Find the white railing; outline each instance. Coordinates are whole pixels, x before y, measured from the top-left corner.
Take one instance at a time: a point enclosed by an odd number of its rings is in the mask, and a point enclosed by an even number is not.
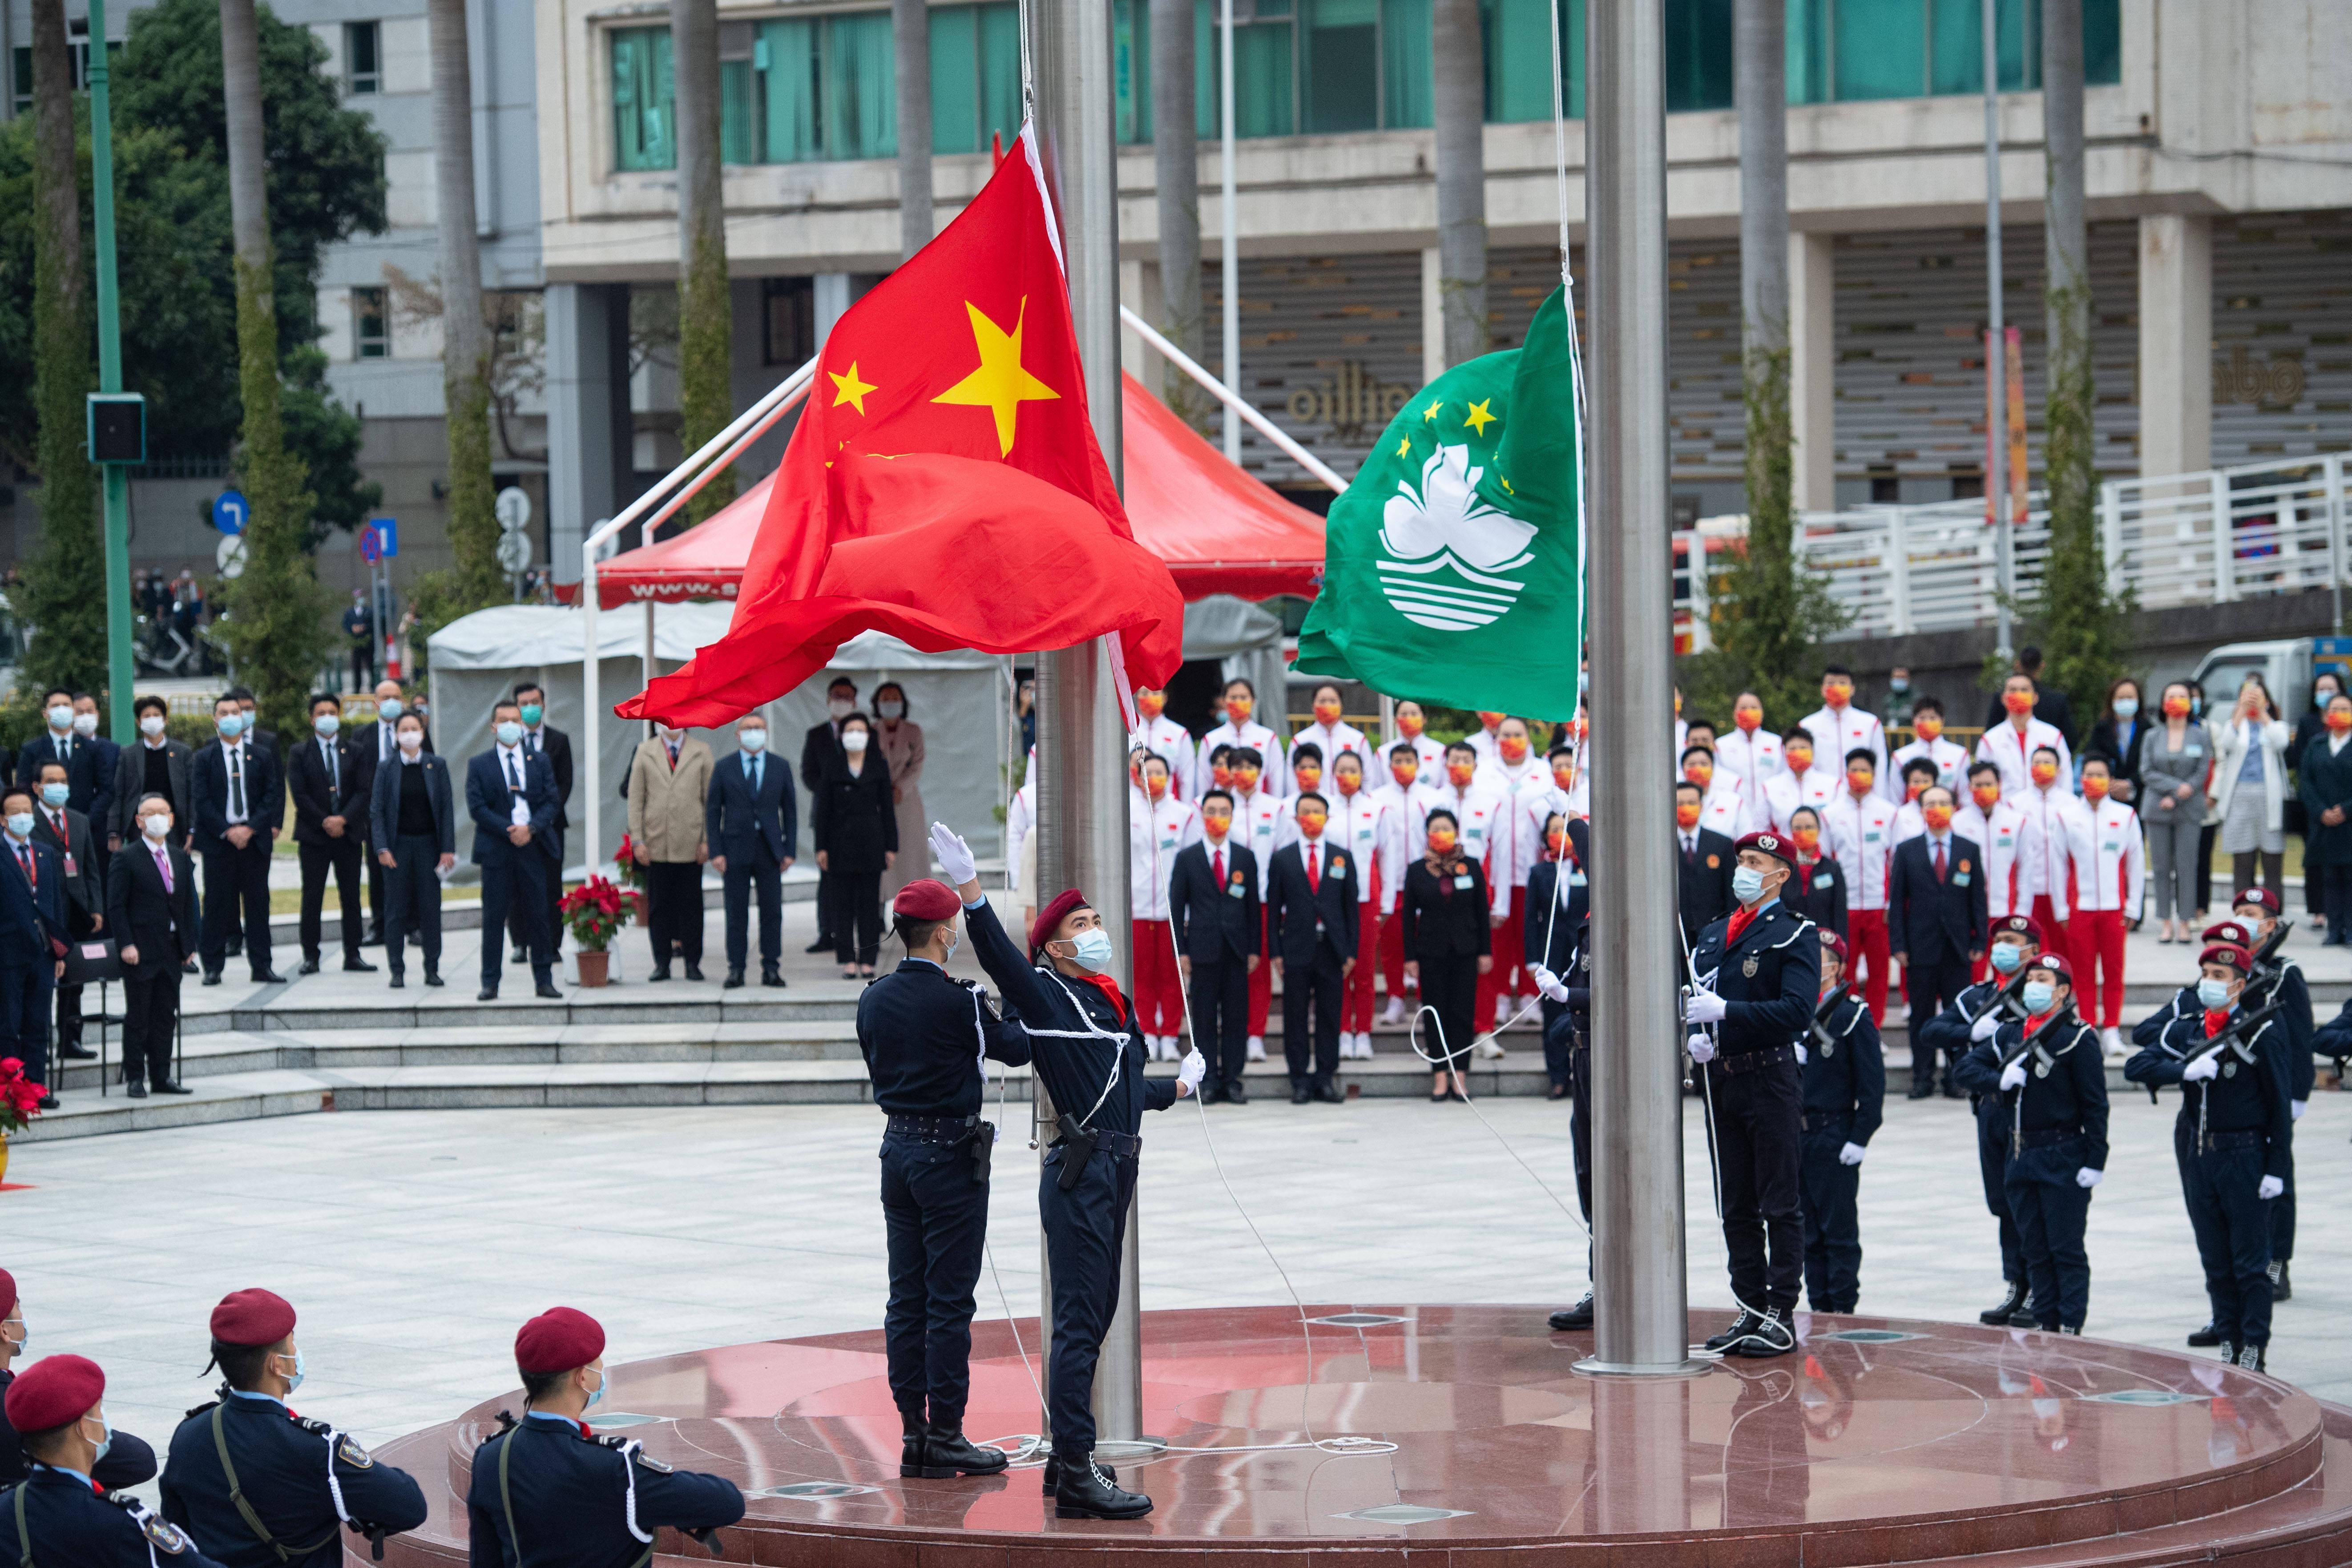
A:
[[[2341,591],[2347,565],[2347,457],[2337,455],[2102,485],[2098,508],[2110,586],[2135,589],[2140,609],[2160,609],[2320,590]],[[1994,533],[1985,521],[1981,499],[1920,505],[1868,507],[1800,515],[1798,549],[1807,566],[1827,576],[1832,595],[1852,617],[1842,636],[1858,637],[1952,629],[1991,621],[1998,611]],[[1706,570],[1691,571],[1693,556],[1719,567],[1718,552],[1738,546],[1738,535],[1689,531],[1675,533],[1675,623],[1692,649],[1707,647]],[[2049,538],[2044,497],[2036,493],[2014,538],[2018,601],[2029,606],[2036,596]]]

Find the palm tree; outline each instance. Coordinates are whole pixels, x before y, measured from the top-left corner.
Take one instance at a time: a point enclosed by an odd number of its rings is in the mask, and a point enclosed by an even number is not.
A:
[[[447,449],[447,530],[457,563],[457,614],[505,597],[496,552],[499,531],[494,514],[489,382],[490,354],[478,238],[470,68],[465,0],[428,0],[432,105]]]
[[[1152,107],[1163,331],[1176,346],[1198,362],[1203,358],[1204,342],[1196,112],[1195,9],[1193,0],[1151,0],[1150,18],[1150,100]],[[1212,412],[1208,395],[1187,376],[1169,364],[1160,393],[1171,408],[1206,435]]]
[[[911,258],[933,237],[934,228],[928,0],[892,0],[898,160],[902,259]]]
[[[681,265],[679,318],[680,437],[686,450],[698,449],[733,418],[731,375],[732,321],[725,243],[720,138],[721,96],[716,0],[673,0],[672,16],[676,89]],[[733,472],[719,473],[688,505],[688,521],[699,521],[735,498]]]
[[[1444,362],[1450,366],[1485,353],[1491,344],[1486,288],[1487,268],[1483,156],[1485,73],[1480,0],[1435,0],[1433,8],[1433,103],[1435,135],[1436,209]]]

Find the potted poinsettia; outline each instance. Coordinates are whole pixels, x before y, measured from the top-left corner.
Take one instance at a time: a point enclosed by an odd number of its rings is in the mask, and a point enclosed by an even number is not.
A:
[[[604,987],[608,982],[610,943],[625,921],[619,889],[610,879],[593,874],[579,886],[564,893],[558,909],[575,942],[581,985],[587,987]]]
[[[635,858],[636,847],[631,835],[625,831],[615,852],[617,879],[632,917],[642,926],[649,923],[645,868]]]
[[[4,1179],[8,1161],[8,1137],[26,1129],[32,1119],[39,1115],[43,1087],[28,1079],[21,1059],[14,1057],[0,1058],[0,1177]]]

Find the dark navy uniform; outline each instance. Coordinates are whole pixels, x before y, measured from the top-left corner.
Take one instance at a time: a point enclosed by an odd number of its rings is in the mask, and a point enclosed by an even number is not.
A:
[[[677,1471],[643,1455],[635,1440],[593,1435],[583,1423],[566,1417],[530,1412],[520,1423],[489,1437],[475,1450],[467,1495],[470,1568],[641,1568],[652,1559],[659,1526],[702,1531],[734,1523],[746,1510],[741,1493],[731,1481],[706,1474]]]
[[[2003,1280],[2022,1289],[2029,1282],[2005,1185],[2010,1142],[2010,1117],[1998,1094],[1971,1090],[1969,1097],[1976,1121],[1980,1178],[1988,1209],[1997,1220]],[[1955,1081],[1958,1081],[1958,1064],[1972,1048],[1972,1029],[1987,1010],[1996,1005],[2005,985],[2015,984],[1992,973],[1988,979],[1962,989],[1950,1005],[1921,1026],[1922,1044],[1938,1051],[1953,1067]]]
[[[2282,956],[2272,961],[2274,978],[2259,973],[2249,982],[2247,990],[2265,993],[2283,1005],[2277,1021],[2284,1028],[2291,1114],[2284,1192],[2270,1205],[2272,1276],[2274,1286],[2294,1255],[2296,1215],[2292,1143],[2292,1121],[2309,1101],[2315,1086],[2315,1019],[2308,984],[2298,964]],[[2265,1000],[2258,995],[2252,1005],[2258,1011]]]
[[[876,1103],[889,1118],[879,1152],[890,1283],[885,1326],[889,1381],[895,1401],[910,1431],[929,1421],[960,1429],[969,1392],[970,1327],[985,1240],[990,1154],[997,1129],[982,1118],[985,1056],[1016,1067],[1031,1059],[1027,1038],[1017,1025],[1003,1021],[978,985],[957,980],[926,959],[909,957],[863,992],[857,1007],[857,1038],[872,1079]]]
[[[1809,1036],[1801,1080],[1803,1129],[1801,1165],[1801,1197],[1804,1228],[1804,1271],[1807,1300],[1813,1310],[1848,1314],[1856,1309],[1861,1257],[1857,1205],[1861,1165],[1843,1163],[1839,1156],[1848,1142],[1865,1148],[1882,1122],[1885,1080],[1882,1041],[1864,1001],[1843,987],[1818,1009]]]
[[[92,1478],[104,1490],[127,1490],[156,1477],[158,1468],[155,1454],[149,1443],[131,1434],[115,1430],[107,1454],[93,1466]],[[0,1411],[0,1486],[25,1480],[31,1467],[16,1431]],[[16,1371],[0,1371],[0,1397],[16,1379]]]
[[[161,1487],[163,1515],[227,1568],[331,1568],[342,1563],[342,1528],[373,1539],[418,1528],[427,1518],[426,1501],[417,1483],[404,1471],[378,1462],[360,1445],[322,1421],[299,1417],[276,1399],[224,1390],[221,1400],[193,1410],[173,1435]]]
[[[1569,994],[1565,1003],[1544,998],[1545,1044],[1548,1068],[1555,1083],[1570,1092],[1571,1145],[1580,1204],[1589,1226],[1591,1216],[1591,957],[1590,931],[1589,923],[1580,924],[1556,973]],[[1550,868],[1538,867],[1538,874]]]
[[[1174,1079],[1145,1079],[1146,1054],[1130,1005],[1091,983],[1031,965],[984,901],[966,905],[966,928],[977,956],[1032,1042],[1034,1070],[1059,1112],[1061,1135],[1044,1155],[1038,1199],[1052,1278],[1054,1325],[1047,1405],[1055,1457],[1065,1465],[1087,1463],[1097,1436],[1090,1398],[1100,1345],[1117,1305],[1126,1221],[1137,1174],[1141,1112],[1167,1109],[1177,1098]]]
[[[153,1513],[128,1493],[105,1491],[79,1473],[36,1463],[26,1479],[0,1494],[0,1560],[57,1568],[224,1568],[215,1559],[205,1556],[181,1529]]]
[[[1531,868],[1524,903],[1524,963],[1547,967],[1572,987],[1579,985],[1583,975],[1570,973],[1583,942],[1590,905],[1590,883],[1585,868],[1590,863],[1588,824],[1573,818],[1567,823],[1569,848],[1562,859],[1540,861]],[[1554,1027],[1567,1005],[1546,998],[1540,1003],[1548,1077],[1555,1097],[1574,1092],[1570,1041],[1583,1038],[1587,1031],[1581,1023],[1555,1039]]]
[[[2289,1029],[2273,1016],[2221,1047],[2220,1073],[2212,1079],[2183,1080],[2186,1064],[2209,1050],[2210,1035],[2201,1005],[2194,1015],[2174,1017],[2158,1041],[2139,1049],[2126,1065],[2130,1082],[2181,1087],[2184,1103],[2175,1123],[2175,1151],[2212,1310],[2213,1331],[2226,1347],[2265,1347],[2271,1336],[2273,1298],[2270,1249],[2273,1204],[2258,1196],[2264,1175],[2291,1184]],[[2235,1025],[2250,1016],[2234,1007],[2223,1026]]]
[[[1728,931],[1736,915],[1714,921],[1702,932],[1691,958],[1696,977],[1725,1001],[1727,1015],[1716,1027],[1717,1055],[1705,1068],[1732,1290],[1742,1309],[1780,1312],[1784,1323],[1796,1304],[1802,1279],[1803,1231],[1800,1184],[1801,1126],[1800,1078],[1795,1048],[1810,1025],[1820,994],[1820,944],[1815,925],[1774,900],[1758,909],[1734,940]]]
[[[2025,1037],[2022,1024],[2006,1021],[1991,1039],[1977,1043],[1954,1071],[1961,1088],[1995,1097],[2010,1122],[2010,1145],[2005,1169],[2006,1195],[2016,1224],[2037,1320],[2043,1330],[2080,1331],[2086,1317],[2090,1269],[2084,1241],[2091,1191],[2078,1184],[2077,1173],[2085,1168],[2103,1172],[2107,1159],[2105,1078],[2097,1032],[2074,1016],[2071,1003],[2026,1053],[2027,1078],[2018,1089],[2000,1089],[2003,1061]]]

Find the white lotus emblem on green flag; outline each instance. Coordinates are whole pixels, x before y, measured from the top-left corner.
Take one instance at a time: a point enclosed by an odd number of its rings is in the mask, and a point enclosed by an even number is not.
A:
[[[1523,348],[1483,356],[1450,370],[1407,404],[1328,514],[1324,583],[1299,635],[1297,670],[1357,679],[1391,696],[1551,720],[1573,717],[1583,606],[1578,506],[1579,419],[1563,291],[1556,290],[1537,313]]]

